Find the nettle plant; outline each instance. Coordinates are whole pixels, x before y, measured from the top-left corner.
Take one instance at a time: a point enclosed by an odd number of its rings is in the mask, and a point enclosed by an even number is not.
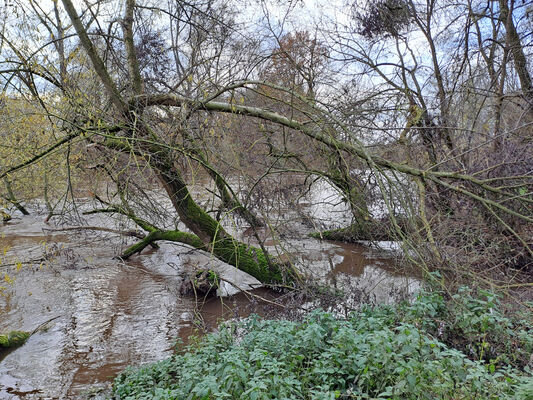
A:
[[[521,369],[525,368],[530,362],[530,357],[533,352],[532,316],[525,314],[510,318],[503,313],[498,294],[485,290],[476,291],[467,287],[463,287],[446,302],[443,295],[438,292],[423,292],[412,305],[402,307],[406,313],[403,318],[419,326],[433,336],[438,338],[449,346],[460,350],[473,359],[487,362],[493,371],[497,365],[508,364]]]
[[[511,321],[498,312],[496,298],[487,293],[478,298],[465,288],[453,301],[445,301],[442,293],[422,293],[413,304],[393,306],[364,307],[347,319],[340,319],[324,311],[314,311],[301,321],[263,320],[255,316],[239,323],[228,324],[170,358],[161,362],[127,370],[115,380],[114,397],[120,399],[240,399],[325,399],[346,398],[363,399],[376,398],[399,399],[526,399],[533,395],[531,370],[512,365],[511,349],[496,344],[499,339],[519,344],[521,352],[531,351],[531,340],[525,333],[532,327],[524,321]],[[479,352],[472,357],[451,345],[463,334],[463,347],[475,349]],[[484,361],[490,347],[495,357],[488,363]],[[459,308],[465,314],[449,320]],[[491,330],[496,334],[495,339],[489,342],[488,337]]]

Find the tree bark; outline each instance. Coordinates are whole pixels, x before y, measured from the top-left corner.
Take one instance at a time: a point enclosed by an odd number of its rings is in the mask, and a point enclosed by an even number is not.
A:
[[[161,182],[182,222],[194,233],[195,237],[174,231],[163,234],[171,240],[182,242],[197,248],[211,252],[218,258],[248,273],[264,283],[273,283],[278,284],[288,281],[292,281],[296,276],[295,270],[284,274],[280,265],[269,263],[265,254],[261,249],[246,245],[236,240],[224,230],[221,224],[204,211],[193,199],[186,184],[182,178],[180,172],[174,165],[172,158],[162,156],[166,153],[162,149],[157,152],[151,151],[149,159],[152,166],[157,173]],[[163,240],[156,238],[163,233],[154,233],[154,240]]]
[[[500,19],[505,25],[508,44],[513,57],[516,71],[520,81],[522,91],[526,100],[529,104],[529,109],[532,114],[533,112],[533,83],[527,67],[527,62],[521,41],[512,17],[512,10],[509,9],[508,0],[499,0],[500,8]],[[514,0],[511,0],[511,7],[514,7]]]
[[[4,177],[3,179],[7,194],[6,200],[13,204],[23,215],[29,215],[29,213],[25,207],[19,202],[15,196],[11,186],[11,184],[7,177]]]

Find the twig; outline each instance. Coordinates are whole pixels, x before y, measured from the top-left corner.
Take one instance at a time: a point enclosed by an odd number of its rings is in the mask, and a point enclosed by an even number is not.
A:
[[[57,316],[56,316],[42,323],[30,333],[30,336],[37,332],[40,329],[47,324],[54,320],[59,318],[60,316],[61,315]]]
[[[286,308],[286,306],[282,304],[269,300],[259,295],[252,293],[249,291],[240,287],[236,284],[226,279],[222,278],[219,276],[218,278],[222,281],[226,282],[233,286],[242,292],[247,294],[253,297],[255,297],[263,301],[271,304],[277,306],[281,307]]]
[[[102,227],[92,226],[78,226],[76,227],[54,228],[45,228],[42,230],[58,232],[63,231],[85,230],[89,230],[107,232],[119,234],[125,236],[130,236],[135,237],[140,239],[144,239],[146,235],[139,231],[132,230],[128,231],[119,230],[115,229]]]

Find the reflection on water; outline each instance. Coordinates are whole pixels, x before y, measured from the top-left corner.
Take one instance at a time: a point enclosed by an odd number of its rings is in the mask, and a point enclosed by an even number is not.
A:
[[[42,230],[50,227],[42,222],[45,217],[37,215],[15,220],[0,227],[0,251],[8,250],[0,265],[0,272],[6,288],[0,299],[0,332],[15,330],[31,331],[42,323],[54,317],[59,317],[29,338],[25,345],[8,354],[0,363],[0,398],[78,398],[93,385],[105,385],[127,365],[159,360],[170,356],[177,336],[185,340],[198,329],[212,329],[222,320],[246,316],[252,312],[271,315],[288,307],[283,298],[263,288],[221,299],[212,298],[204,301],[181,295],[178,289],[182,279],[180,272],[187,266],[215,262],[209,256],[193,254],[182,246],[164,245],[158,250],[134,257],[126,263],[113,258],[125,244],[125,239],[86,232],[59,232]],[[409,293],[417,289],[417,280],[407,278],[395,271],[393,259],[369,253],[365,246],[325,243],[310,239],[288,241],[289,253],[299,255],[307,272],[328,280],[348,292],[365,289],[378,301],[391,301],[391,287],[402,287]],[[10,285],[5,278],[5,274],[14,281]]]

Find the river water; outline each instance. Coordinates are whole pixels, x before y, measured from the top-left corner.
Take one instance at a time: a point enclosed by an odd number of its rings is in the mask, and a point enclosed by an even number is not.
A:
[[[126,261],[115,258],[132,241],[109,233],[86,231],[55,231],[55,225],[44,223],[44,215],[34,211],[30,216],[18,217],[0,227],[0,291],[0,332],[15,330],[32,331],[47,321],[54,319],[38,329],[21,348],[0,355],[0,399],[44,399],[85,398],[102,387],[106,387],[124,367],[163,359],[171,355],[177,338],[186,341],[193,332],[214,329],[220,320],[246,316],[251,312],[270,315],[278,308],[281,315],[290,307],[309,308],[314,304],[297,304],[265,289],[254,288],[255,280],[219,263],[207,254],[198,254],[183,246],[164,244],[157,250],[150,249]],[[288,239],[290,254],[299,258],[308,271],[333,285],[341,287],[357,304],[363,292],[365,301],[392,302],[419,289],[419,279],[396,270],[394,253],[354,244],[340,244],[323,242],[303,237]],[[229,296],[204,300],[179,293],[184,271],[207,265],[214,267],[236,285],[227,285],[225,294],[237,292],[235,286],[250,290]],[[86,224],[103,226],[103,220],[93,219]]]

